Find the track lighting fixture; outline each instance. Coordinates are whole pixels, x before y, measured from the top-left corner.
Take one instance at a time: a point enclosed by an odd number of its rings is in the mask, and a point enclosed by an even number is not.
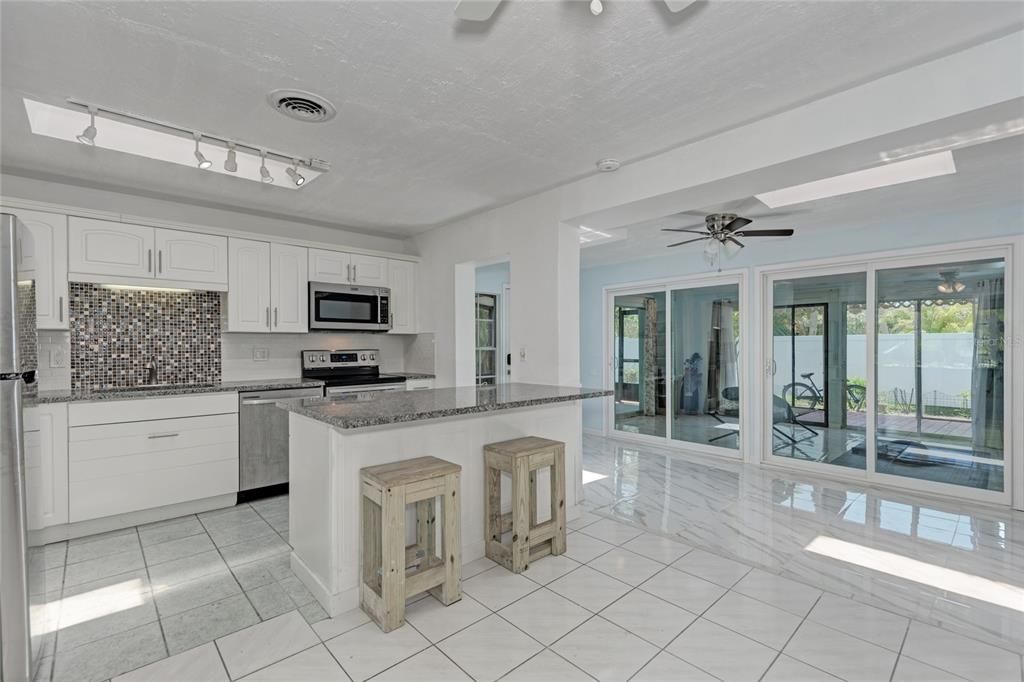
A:
[[[198,163],[198,168],[203,169],[208,169],[212,166],[212,162],[207,159],[202,153],[199,148],[199,143],[202,136],[198,133],[194,133],[195,143],[195,148],[194,155]]]
[[[593,15],[596,16],[600,15],[603,11],[603,7],[602,0],[591,0],[590,5],[590,10]]]
[[[298,172],[298,161],[293,159],[293,166],[285,170],[296,186],[301,186],[305,181],[305,177]]]
[[[94,146],[97,132],[95,125],[96,108],[89,106],[90,124],[77,136],[77,140],[82,143],[87,145]]]
[[[260,172],[261,180],[264,183],[270,184],[274,182],[274,180],[270,173],[265,164],[265,152],[261,150],[260,154],[261,160]]]
[[[237,163],[235,147],[234,143],[229,143],[227,155],[224,164],[224,169],[229,172],[236,173],[238,168]]]

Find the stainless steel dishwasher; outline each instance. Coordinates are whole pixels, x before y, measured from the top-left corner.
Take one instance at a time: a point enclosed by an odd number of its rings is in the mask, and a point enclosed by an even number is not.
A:
[[[239,501],[258,496],[263,492],[278,492],[277,488],[287,483],[289,472],[289,413],[275,406],[278,401],[323,396],[323,387],[281,389],[239,393]],[[272,486],[276,487],[266,491],[259,490]]]

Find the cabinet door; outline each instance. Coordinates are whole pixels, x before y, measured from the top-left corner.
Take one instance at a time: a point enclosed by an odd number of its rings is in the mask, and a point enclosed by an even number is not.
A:
[[[392,326],[391,333],[402,334],[417,333],[416,314],[415,263],[407,261],[391,260],[388,265],[391,293],[390,306],[392,318]]]
[[[388,259],[357,254],[351,254],[353,278],[354,283],[372,286],[388,286]]]
[[[175,230],[156,228],[155,233],[156,267],[156,278],[188,282],[226,284],[228,279],[227,270],[227,237]]]
[[[350,254],[342,252],[318,249],[308,249],[308,273],[310,281],[317,282],[337,283],[344,284],[352,282],[351,264],[352,262]]]
[[[67,219],[66,215],[20,210],[5,209],[4,212],[13,213],[29,231],[28,238],[19,239],[19,272],[30,274],[36,282],[37,327],[41,329],[68,329],[67,310],[68,299],[67,254]]]
[[[25,431],[25,470],[28,530],[36,530],[54,525],[68,523],[68,424],[66,404],[43,405],[33,407],[39,430]]]
[[[302,333],[308,332],[308,257],[306,248],[275,243],[271,243],[271,287],[272,331],[277,332]]]
[[[270,321],[270,243],[243,239],[229,238],[228,242],[229,260],[228,264],[229,276],[227,303],[228,307],[228,332],[266,332],[271,330]]]
[[[154,229],[150,227],[77,217],[71,216],[68,223],[69,245],[69,271],[75,273],[143,278],[152,278],[154,274]]]

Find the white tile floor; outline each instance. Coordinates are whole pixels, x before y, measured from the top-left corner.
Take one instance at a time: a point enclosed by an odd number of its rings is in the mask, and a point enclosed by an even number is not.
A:
[[[898,603],[881,608],[787,575],[766,564],[756,565],[693,546],[653,524],[619,523],[603,507],[572,522],[566,556],[541,559],[519,576],[486,560],[473,561],[464,568],[463,601],[446,608],[428,596],[408,604],[406,625],[386,636],[357,609],[332,620],[297,602],[306,599],[279,564],[287,519],[278,500],[222,512],[136,529],[138,548],[118,533],[70,543],[65,552],[69,567],[97,560],[101,563],[67,572],[90,578],[111,570],[127,569],[113,576],[64,586],[60,612],[68,625],[57,633],[52,680],[115,681],[306,680],[638,680],[936,680],[1021,681],[1022,655],[1005,641],[969,637],[905,616]],[[720,483],[701,499],[691,483],[685,504],[712,509],[722,504]],[[204,534],[215,544],[212,551],[200,539],[177,545],[195,554],[171,559],[175,552],[149,548]],[[152,596],[140,605],[122,597],[127,587],[145,581]],[[631,488],[651,505],[666,488]],[[250,512],[274,529],[277,540],[254,530],[260,526]],[[829,488],[810,497],[819,505],[836,493]],[[764,527],[755,519],[736,532],[756,533]],[[237,585],[231,596],[221,597],[229,575]],[[89,613],[101,606],[112,612],[89,621]],[[176,596],[160,597],[177,585],[189,585]],[[713,466],[702,474],[714,480],[721,472]],[[590,485],[587,500],[605,498]]]

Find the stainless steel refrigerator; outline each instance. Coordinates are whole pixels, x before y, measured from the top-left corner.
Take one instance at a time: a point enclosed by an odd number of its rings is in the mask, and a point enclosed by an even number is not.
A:
[[[35,289],[30,260],[22,257],[32,235],[13,215],[0,214],[0,669],[3,682],[21,682],[31,680],[40,661],[44,632],[33,633],[30,624],[30,594],[46,594],[40,583],[44,575],[40,548],[29,548],[26,521],[25,444],[22,410],[34,389],[36,357]]]

